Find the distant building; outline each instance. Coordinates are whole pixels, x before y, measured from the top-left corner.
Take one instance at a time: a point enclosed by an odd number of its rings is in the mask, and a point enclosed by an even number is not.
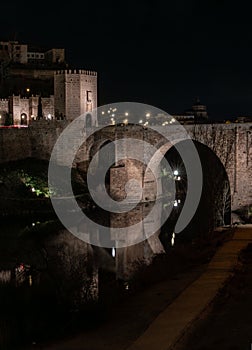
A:
[[[16,41],[7,41],[9,42],[0,41],[0,61],[5,62],[12,62],[16,63],[27,64],[28,62],[27,57],[28,59],[28,55],[27,49],[28,45],[24,44],[21,44]]]
[[[252,122],[252,116],[238,116],[235,121],[241,123]]]
[[[206,121],[208,118],[208,114],[206,106],[201,103],[199,98],[197,97],[194,102],[191,108],[185,111],[184,115],[193,115],[195,119],[195,121]]]
[[[93,71],[74,69],[65,69],[69,66],[65,61],[65,50],[60,48],[53,48],[49,50],[45,50],[37,47],[21,44],[16,41],[5,42],[0,41],[0,125],[28,125],[32,120],[43,119],[47,120],[56,119],[65,119],[70,121],[84,113],[89,112],[97,108],[97,73]],[[94,125],[96,118],[91,118]]]
[[[37,94],[48,97],[53,94],[54,86],[53,87],[54,71],[60,69],[64,69],[68,67],[67,63],[65,61],[65,49],[61,48],[54,48],[47,50],[46,49],[25,44],[21,44],[17,41],[10,41],[6,42],[2,41],[0,43],[0,96],[7,97],[13,94],[18,95],[25,95],[27,88],[33,95]]]
[[[208,115],[206,105],[201,104],[201,103],[198,97],[194,100],[194,101],[193,105],[188,109],[181,113],[171,113],[172,116],[179,122],[183,124],[192,124],[202,122],[206,122],[208,119]]]
[[[195,116],[193,114],[189,114],[190,113],[186,114],[172,114],[172,115],[176,120],[182,124],[193,124],[195,121]]]

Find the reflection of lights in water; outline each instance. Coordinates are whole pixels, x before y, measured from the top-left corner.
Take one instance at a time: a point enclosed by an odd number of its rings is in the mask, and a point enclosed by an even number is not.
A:
[[[114,247],[112,247],[112,253],[111,251],[112,257],[115,257],[116,253],[116,251]]]
[[[32,277],[33,276],[29,275],[29,286],[32,286]]]
[[[173,233],[172,236],[171,241],[171,245],[174,246],[175,240],[175,233]]]
[[[178,203],[181,203],[181,200],[179,199],[175,199],[173,203],[173,206],[176,207],[180,204]]]

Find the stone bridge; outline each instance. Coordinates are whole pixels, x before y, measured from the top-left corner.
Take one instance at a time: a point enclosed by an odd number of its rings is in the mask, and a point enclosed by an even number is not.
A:
[[[204,151],[200,157],[201,161],[206,163],[205,167],[209,173],[214,172],[215,161],[221,166],[222,171],[226,173],[228,182],[230,189],[232,211],[252,204],[252,188],[251,184],[252,172],[252,123],[231,123],[229,124],[206,124],[184,125],[185,130],[197,146],[197,150],[203,149]],[[164,155],[176,144],[177,145],[185,141],[176,126],[156,126],[155,130],[137,125],[132,125],[122,125],[108,126],[91,135],[85,145],[84,150],[77,155],[75,160],[77,165],[85,171],[93,157],[101,148],[116,140],[131,138],[143,141],[154,146]],[[147,168],[143,164],[131,159],[120,160],[120,158],[132,151],[128,143],[120,143],[119,146],[115,145],[115,149],[110,149],[114,154],[115,165],[110,170],[110,189],[111,195],[120,200],[125,196],[124,185],[131,179],[137,179],[143,183],[143,192],[142,201],[147,201],[154,200],[156,195],[154,181],[150,174],[146,175],[144,171]],[[145,154],[140,142],[137,149],[135,144],[133,145],[135,154]],[[216,183],[221,175],[216,173]],[[167,140],[171,140],[171,135],[173,135],[172,143]],[[207,158],[202,159],[203,155]]]
[[[185,129],[197,146],[202,164],[203,172],[203,180],[206,184],[205,196],[209,198],[210,206],[204,206],[203,202],[201,216],[207,219],[206,210],[219,208],[224,219],[226,202],[230,199],[230,205],[232,210],[251,208],[252,200],[252,188],[251,184],[252,172],[252,123],[231,123],[229,124],[208,124],[184,125]],[[155,130],[139,125],[121,124],[105,126],[101,129],[94,127],[90,130],[91,134],[80,148],[74,160],[74,166],[84,173],[97,152],[101,150],[105,145],[113,145],[113,141],[133,138],[151,145],[159,149],[172,164],[173,168],[181,163],[172,161],[174,156],[178,161],[177,154],[173,152],[174,144],[178,145],[186,142],[179,135],[175,126],[155,126]],[[135,233],[131,229],[131,224],[146,216],[150,210],[146,202],[154,200],[158,194],[156,192],[156,183],[151,172],[146,174],[146,166],[135,160],[128,158],[121,161],[120,157],[126,154],[130,149],[129,143],[125,142],[125,147],[112,146],[110,155],[114,164],[110,169],[109,188],[111,196],[120,200],[125,197],[125,183],[131,179],[136,179],[142,182],[143,191],[142,200],[143,204],[125,217],[124,214],[118,215],[111,214],[110,224],[115,227],[120,227],[120,221],[126,222],[128,226],[128,237],[134,237]],[[29,157],[49,160],[56,141],[68,124],[63,121],[36,121],[29,128],[15,129],[0,129],[0,163],[22,159]],[[164,251],[160,239],[160,229],[156,234],[138,244],[133,245],[117,250],[112,269],[121,278],[127,278],[134,273],[136,264],[140,262],[150,263],[155,255]],[[154,219],[143,226],[142,231],[143,237],[146,231],[146,225],[155,225],[155,222],[160,221],[161,208],[154,215]],[[58,156],[57,163],[65,166],[68,150],[72,147],[68,146],[64,150],[64,156]],[[144,155],[143,147],[132,145],[134,153]],[[85,136],[87,132],[84,126],[80,132]],[[199,220],[196,220],[196,228],[199,229]],[[172,242],[173,238],[170,232],[169,241]],[[104,266],[104,257],[100,258]],[[98,254],[106,254],[105,250]],[[204,233],[205,226],[201,229]],[[172,136],[173,142],[169,142]]]
[[[245,208],[252,204],[252,188],[251,184],[252,172],[252,123],[235,123],[225,124],[206,124],[184,125],[185,130],[200,148],[204,149],[200,160],[204,162],[204,156],[208,159],[210,153],[219,165],[220,163],[226,174],[230,188],[232,210]],[[80,149],[75,158],[74,165],[85,171],[96,152],[112,141],[122,139],[133,138],[151,144],[165,154],[176,144],[183,142],[175,126],[155,126],[155,130],[139,125],[127,124],[105,126],[101,129],[92,128],[92,134]],[[41,159],[50,159],[51,152],[58,137],[67,125],[64,121],[36,121],[29,128],[15,129],[0,129],[0,163],[30,157]],[[114,148],[114,165],[110,171],[110,191],[112,196],[121,200],[125,194],[124,185],[127,181],[134,178],[142,182],[143,192],[142,201],[152,201],[156,195],[154,182],[151,174],[144,175],[145,167],[137,161],[131,159],[119,160],[123,154],[127,154],[127,150],[121,145]],[[66,148],[64,155],[56,160],[63,165],[69,149]],[[212,159],[208,166],[208,173],[213,172],[214,164]],[[134,149],[135,154],[143,153],[143,149]],[[173,144],[167,141],[173,135]],[[220,175],[215,174],[217,182]],[[86,133],[85,128],[83,128],[83,136]]]

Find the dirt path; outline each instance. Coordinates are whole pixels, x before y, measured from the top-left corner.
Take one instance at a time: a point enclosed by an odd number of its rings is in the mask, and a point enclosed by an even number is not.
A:
[[[123,304],[116,307],[112,307],[107,313],[105,322],[95,329],[84,332],[76,336],[71,337],[67,337],[63,340],[59,342],[37,346],[41,350],[100,350],[122,350],[127,348],[148,326],[166,306],[193,281],[204,271],[205,265],[178,275],[174,278],[155,285],[142,292],[131,297]]]
[[[189,349],[198,350],[252,350],[252,243],[250,243],[244,251],[240,254],[239,264],[236,269],[234,276],[216,298],[206,311],[194,325],[180,341],[173,350],[185,350]],[[250,231],[252,236],[252,224]]]

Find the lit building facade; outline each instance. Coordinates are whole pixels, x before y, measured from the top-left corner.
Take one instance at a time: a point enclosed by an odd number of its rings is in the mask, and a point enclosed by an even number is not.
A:
[[[49,50],[34,47],[14,41],[5,42],[1,40],[0,45],[0,98],[0,125],[29,125],[32,120],[43,119],[47,120],[56,119],[64,119],[70,121],[85,113],[90,112],[97,108],[97,73],[93,71],[74,69],[65,69],[69,66],[65,61],[65,50],[60,48],[53,48]]]
[[[66,70],[56,71],[54,77],[54,88],[55,110],[55,114],[56,118],[66,119],[66,120],[70,121],[85,113],[90,112],[97,108],[97,72],[92,71],[80,70]]]

